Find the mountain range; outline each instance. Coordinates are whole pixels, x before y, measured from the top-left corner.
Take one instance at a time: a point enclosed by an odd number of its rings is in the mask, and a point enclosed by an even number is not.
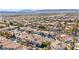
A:
[[[79,13],[79,9],[41,9],[37,10],[27,9],[17,9],[19,10],[15,9],[14,10],[12,9],[2,9],[1,8],[0,13]]]

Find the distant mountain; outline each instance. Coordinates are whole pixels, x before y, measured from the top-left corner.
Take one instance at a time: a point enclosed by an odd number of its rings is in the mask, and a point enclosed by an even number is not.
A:
[[[1,11],[0,9],[0,13],[21,13],[28,14],[32,14],[45,13],[79,13],[79,9],[43,9],[39,10],[41,9],[38,10],[26,9],[12,10],[14,9],[4,10],[3,8]]]
[[[14,9],[0,9],[0,13],[15,13],[20,10]]]
[[[24,9],[17,12],[21,13],[20,12],[24,13],[35,12],[33,10],[29,9]]]
[[[0,11],[0,13],[18,13],[15,11]]]
[[[77,13],[78,12],[79,14],[79,9],[44,9],[42,10],[36,10],[37,13]]]
[[[36,10],[24,9],[25,10],[20,10],[19,13],[21,12],[22,13],[79,13],[79,9],[46,9]]]

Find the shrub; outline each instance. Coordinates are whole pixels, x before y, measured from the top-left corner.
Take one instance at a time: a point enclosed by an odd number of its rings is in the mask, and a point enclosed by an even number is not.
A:
[[[44,30],[48,29],[44,26],[39,26],[39,29]]]
[[[50,41],[45,41],[47,42],[42,42],[41,48],[46,49],[46,50],[49,49],[50,43],[51,45]]]

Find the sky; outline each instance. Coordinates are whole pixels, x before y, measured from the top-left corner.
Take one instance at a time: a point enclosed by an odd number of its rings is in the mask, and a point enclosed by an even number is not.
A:
[[[79,1],[77,0],[0,0],[0,9],[63,9],[61,8],[66,9],[75,9],[73,8],[78,9],[79,9]]]

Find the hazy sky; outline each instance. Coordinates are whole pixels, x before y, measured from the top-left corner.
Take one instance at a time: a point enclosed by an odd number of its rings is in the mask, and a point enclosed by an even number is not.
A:
[[[74,8],[79,9],[79,4],[78,0],[0,0],[0,9],[63,9],[61,8],[67,9],[65,8],[69,9],[73,9]]]

